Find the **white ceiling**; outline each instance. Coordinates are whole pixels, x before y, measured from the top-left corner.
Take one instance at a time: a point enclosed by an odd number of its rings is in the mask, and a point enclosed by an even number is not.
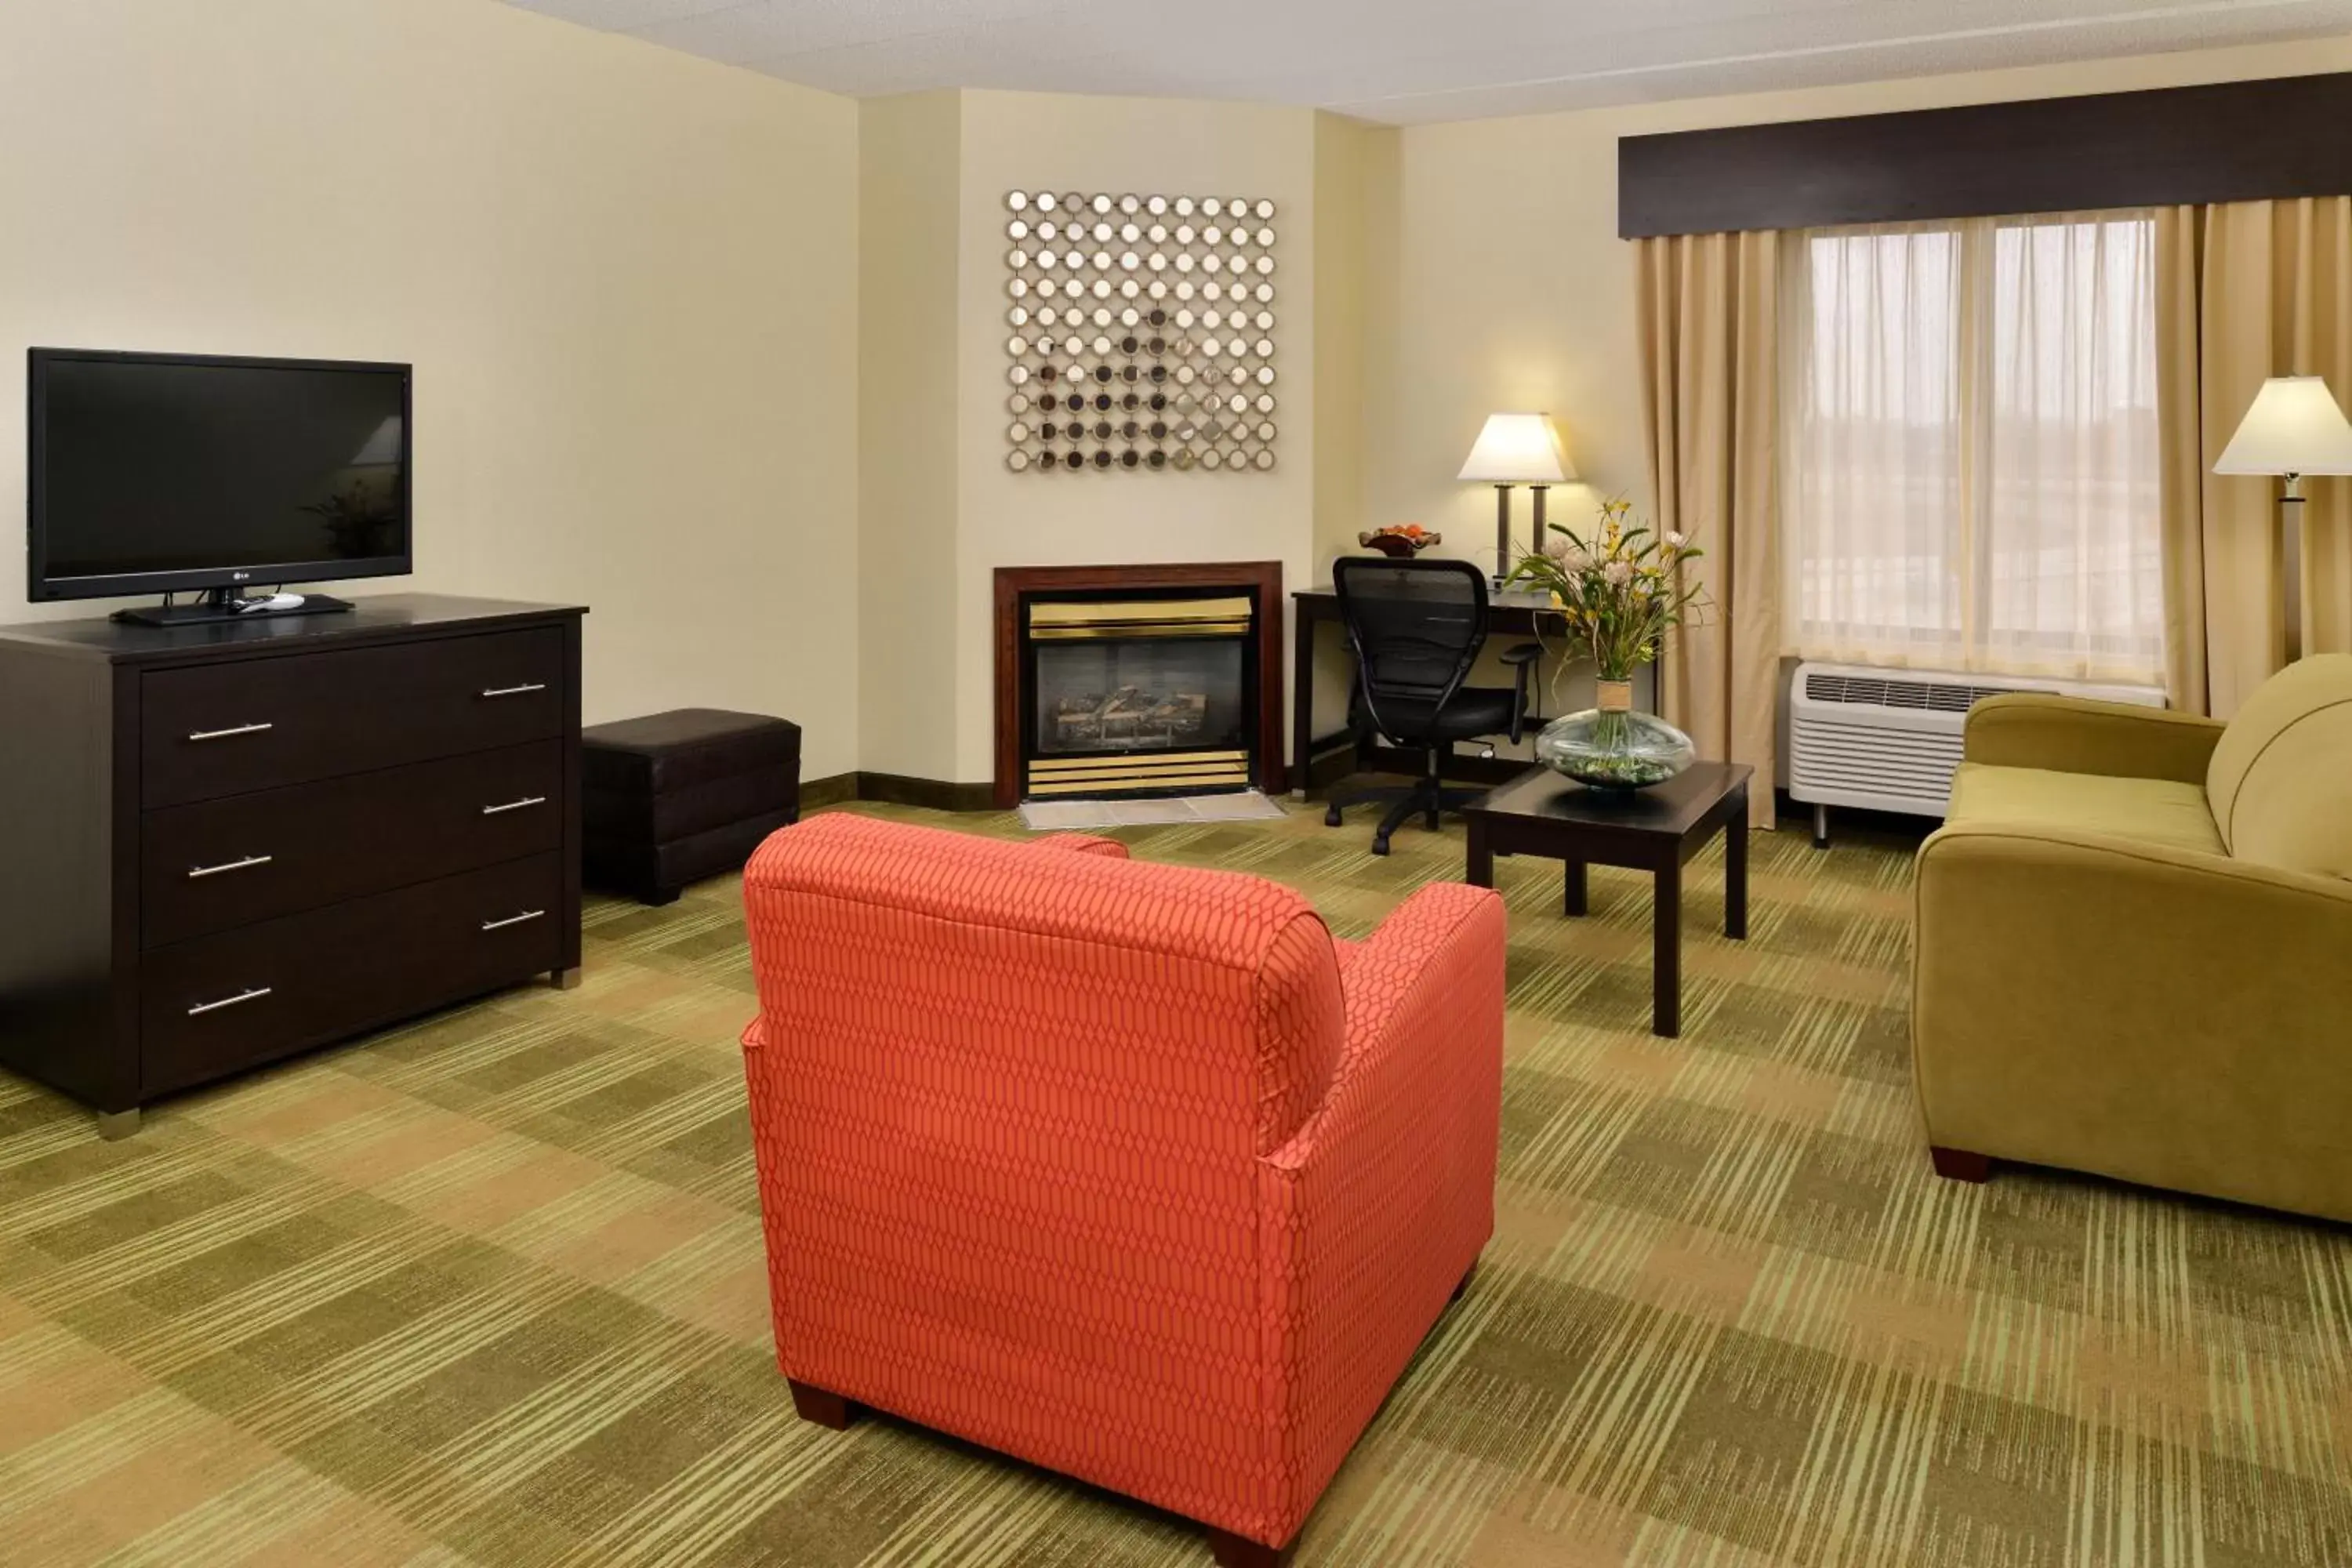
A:
[[[1323,107],[1376,121],[1413,123],[2352,33],[2352,0],[508,0],[513,5],[824,89],[861,96],[951,87],[1223,99]]]

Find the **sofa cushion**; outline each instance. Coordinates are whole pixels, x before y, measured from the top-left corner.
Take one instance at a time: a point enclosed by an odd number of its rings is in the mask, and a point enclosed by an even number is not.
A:
[[[2327,654],[2304,658],[2264,682],[2232,718],[2213,754],[2207,780],[2214,816],[2227,850],[2242,858],[2287,869],[2352,879],[2352,654]]]
[[[1966,763],[1956,773],[1948,822],[1973,826],[2011,826],[2146,843],[2218,855],[2226,853],[2207,803],[2205,791],[2193,784]]]

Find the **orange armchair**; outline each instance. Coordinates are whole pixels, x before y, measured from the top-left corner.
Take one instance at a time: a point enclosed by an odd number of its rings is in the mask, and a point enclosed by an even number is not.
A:
[[[1139,1499],[1209,1525],[1220,1563],[1282,1563],[1308,1512],[1491,1236],[1499,1110],[1505,921],[1496,895],[1456,884],[1423,888],[1363,944],[1339,943],[1295,891],[1244,875],[1127,862],[1116,842],[1066,838],[1016,844],[835,814],[777,833],[752,858],[743,883],[761,1013],[743,1035],[779,1360],[803,1415],[840,1426],[868,1405]]]

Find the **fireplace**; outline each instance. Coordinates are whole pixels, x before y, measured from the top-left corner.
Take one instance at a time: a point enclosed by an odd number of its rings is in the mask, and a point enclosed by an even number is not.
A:
[[[1006,806],[1024,799],[1134,797],[1281,787],[1278,730],[1279,563],[1002,570],[998,574],[997,800]]]

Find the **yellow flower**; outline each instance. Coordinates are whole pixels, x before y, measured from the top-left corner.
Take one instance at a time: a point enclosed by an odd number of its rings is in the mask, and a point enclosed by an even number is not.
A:
[[[1559,592],[1555,590],[1550,593],[1550,605],[1555,609],[1565,609],[1565,601]]]

